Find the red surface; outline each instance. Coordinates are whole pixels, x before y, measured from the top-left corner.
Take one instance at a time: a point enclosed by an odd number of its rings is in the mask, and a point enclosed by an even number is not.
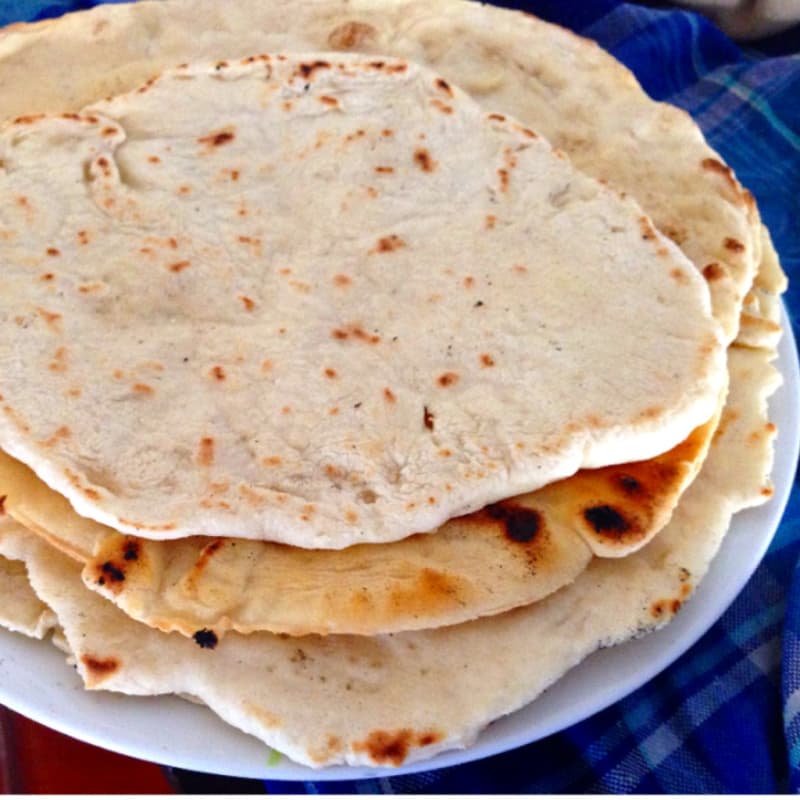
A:
[[[159,766],[117,754],[83,743],[39,725],[0,706],[0,793],[96,794],[101,793],[162,794],[175,792]]]

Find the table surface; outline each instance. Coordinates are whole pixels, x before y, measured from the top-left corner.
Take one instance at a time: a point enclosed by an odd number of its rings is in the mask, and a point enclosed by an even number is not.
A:
[[[86,744],[42,726],[0,706],[0,793],[15,793],[26,794],[45,793],[92,794],[97,793],[174,794],[175,790],[162,769],[157,765],[124,756]]]

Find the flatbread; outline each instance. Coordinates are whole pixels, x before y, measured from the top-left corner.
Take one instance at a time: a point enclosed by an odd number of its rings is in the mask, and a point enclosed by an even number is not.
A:
[[[326,549],[401,539],[498,500],[538,488],[587,467],[642,460],[672,448],[713,415],[725,381],[723,345],[704,282],[677,247],[656,231],[637,205],[576,171],[533,132],[503,115],[487,113],[462,92],[428,70],[402,60],[299,54],[185,65],[80,114],[19,116],[0,133],[0,188],[9,199],[0,219],[0,257],[4,265],[4,290],[0,298],[0,444],[70,500],[78,512],[127,533],[168,540],[199,532]]]
[[[27,572],[23,562],[0,557],[0,626],[33,638],[42,639],[56,624],[55,615],[38,597],[31,587],[27,577]],[[4,519],[0,516],[0,526]]]
[[[761,256],[761,234],[756,203],[685,112],[667,104],[652,102],[625,67],[594,43],[520,12],[456,0],[315,0],[299,4],[284,0],[239,0],[221,5],[215,0],[172,0],[106,6],[29,26],[13,26],[0,41],[0,85],[10,88],[3,93],[0,118],[38,111],[75,110],[102,97],[132,89],[152,75],[179,62],[201,58],[240,58],[258,52],[349,50],[404,57],[432,67],[448,81],[465,89],[487,110],[512,114],[562,148],[581,170],[635,196],[656,225],[682,248],[709,283],[715,315],[721,320],[728,342],[736,336],[742,299],[748,291]]]
[[[447,523],[432,536],[422,534],[389,544],[355,546],[341,551],[311,551],[271,543],[229,538],[194,537],[164,542],[123,535],[77,515],[65,498],[48,488],[31,470],[0,451],[0,489],[8,514],[78,561],[87,563],[83,573],[85,584],[113,601],[130,616],[166,632],[177,630],[188,636],[210,629],[220,639],[228,629],[246,633],[263,630],[294,635],[340,633],[368,635],[454,624],[537,601],[570,582],[587,567],[592,553],[619,558],[643,546],[666,524],[683,490],[691,483],[703,461],[717,423],[717,416],[675,449],[650,461],[582,471],[567,479]]]
[[[296,639],[265,634],[230,634],[215,648],[198,646],[178,634],[163,634],[134,621],[81,583],[79,565],[21,528],[12,533],[0,529],[0,550],[6,557],[25,559],[35,591],[56,611],[87,687],[136,694],[187,693],[202,700],[224,719],[299,761],[316,767],[334,763],[396,765],[429,757],[445,749],[468,746],[489,721],[521,707],[598,647],[611,645],[664,625],[679,609],[705,572],[736,510],[767,500],[774,428],[765,418],[765,399],[781,380],[765,350],[732,347],[728,356],[732,382],[727,423],[718,435],[700,475],[685,494],[669,526],[645,548],[623,560],[596,559],[575,583],[539,604],[465,624],[428,631],[376,637],[307,637]]]

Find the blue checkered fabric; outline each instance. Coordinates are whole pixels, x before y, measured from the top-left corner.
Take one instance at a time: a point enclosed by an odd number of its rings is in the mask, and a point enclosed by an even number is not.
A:
[[[759,569],[728,611],[696,645],[667,670],[621,702],[556,735],[508,753],[455,768],[388,779],[323,783],[265,782],[267,792],[306,793],[506,792],[775,793],[800,790],[800,492],[795,491],[775,540]],[[669,101],[686,109],[756,198],[792,283],[786,300],[791,314],[800,315],[800,54],[800,29],[743,50],[698,15],[680,11],[662,11],[606,0],[533,0],[501,4],[525,9],[596,40],[632,69],[651,96]],[[51,16],[98,4],[93,0],[1,0],[0,24]]]

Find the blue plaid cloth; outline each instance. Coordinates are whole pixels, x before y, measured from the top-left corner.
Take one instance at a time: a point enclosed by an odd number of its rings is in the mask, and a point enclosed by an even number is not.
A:
[[[560,733],[514,751],[460,767],[388,779],[324,783],[265,782],[268,792],[305,793],[503,792],[776,793],[800,791],[800,492],[796,490],[773,544],[752,580],[717,624],[673,666],[621,702]],[[686,108],[756,198],[792,282],[787,302],[794,317],[800,313],[800,54],[800,29],[742,50],[697,14],[677,11],[659,11],[610,0],[535,0],[501,4],[523,8],[596,40],[632,69],[650,95]],[[57,15],[97,4],[97,0],[1,0],[0,24]]]

